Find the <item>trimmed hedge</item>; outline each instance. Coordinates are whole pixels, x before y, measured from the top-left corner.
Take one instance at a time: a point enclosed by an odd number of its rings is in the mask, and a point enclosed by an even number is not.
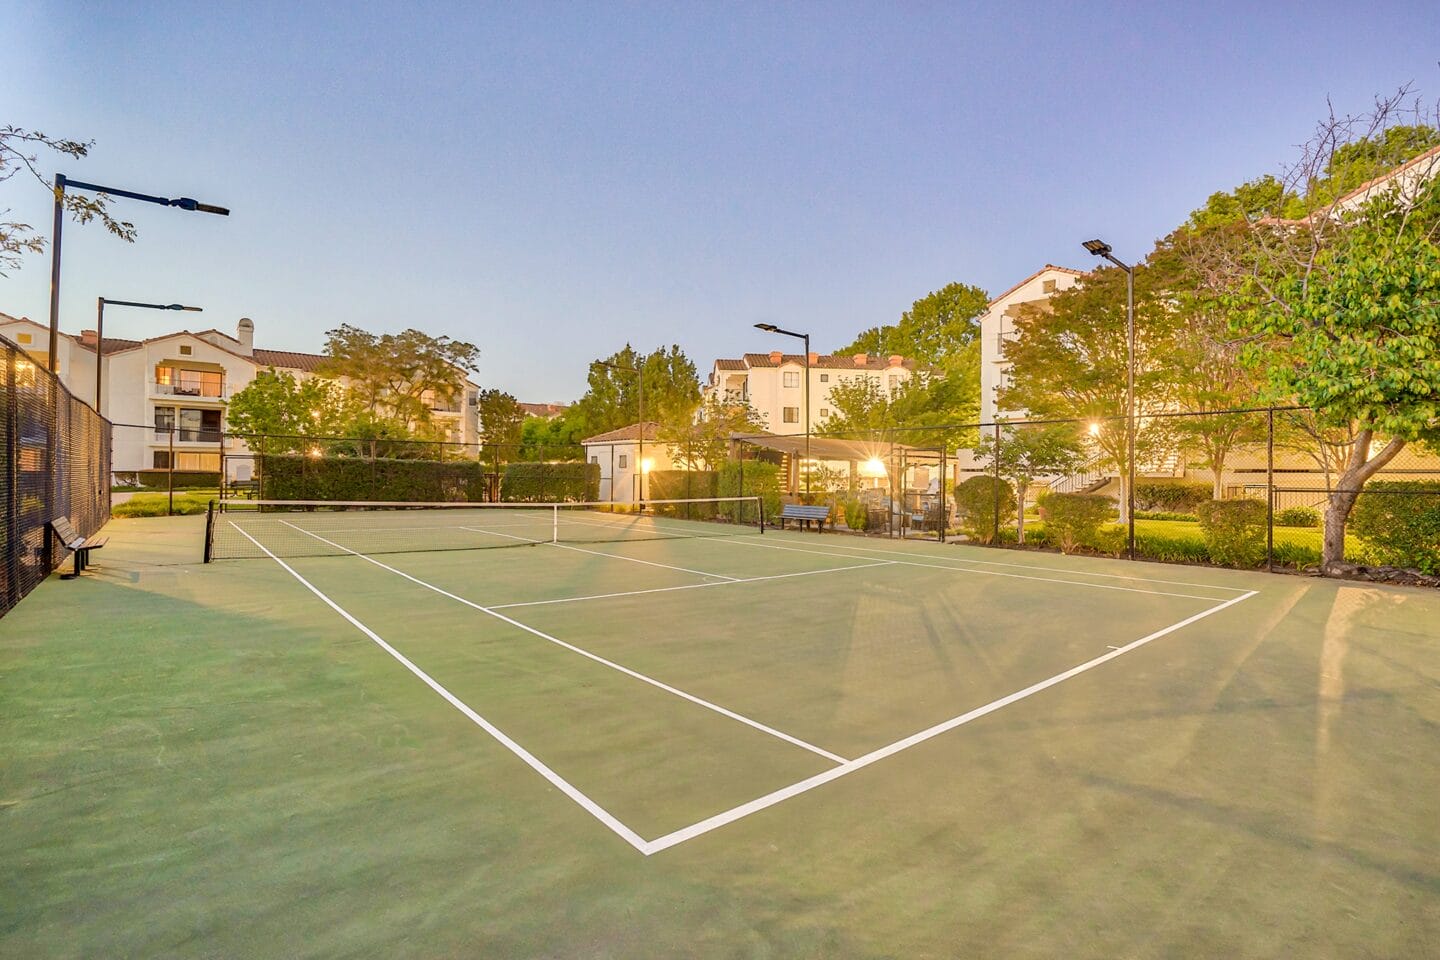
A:
[[[977,475],[956,484],[954,491],[958,524],[969,539],[981,544],[989,544],[995,540],[997,526],[1003,529],[1015,520],[1017,503],[1014,491],[1008,483],[987,475]]]
[[[379,458],[311,457],[288,454],[257,456],[262,493],[266,499],[301,500],[435,502],[481,501],[485,499],[484,467],[474,461],[399,460]]]
[[[505,464],[501,480],[500,498],[504,502],[570,502],[595,501],[599,499],[600,469],[598,464],[578,462],[521,462]]]
[[[1139,481],[1135,485],[1135,503],[1138,510],[1180,513],[1192,513],[1200,504],[1210,500],[1212,495],[1212,486],[1205,483],[1183,482]]]
[[[1196,514],[1162,511],[1145,511],[1137,510],[1135,516],[1137,520],[1158,520],[1165,521],[1198,522]]]
[[[664,500],[704,498],[717,496],[719,474],[715,471],[701,470],[664,470],[649,472],[646,484],[647,500]]]
[[[1440,573],[1440,481],[1376,481],[1366,485],[1356,501],[1349,520],[1349,530],[1368,545],[1376,561],[1388,565],[1416,569],[1428,574]]]
[[[780,468],[777,464],[748,459],[743,461],[729,459],[722,465],[717,478],[717,497],[761,497],[766,519],[777,516],[781,508]],[[741,510],[741,521],[747,523],[758,523],[754,505],[746,503]],[[743,488],[741,482],[743,476]]]
[[[159,469],[147,469],[134,471],[121,471],[116,473],[116,479],[122,481],[126,484],[143,488],[165,490],[169,484],[170,471]],[[177,471],[173,475],[173,484],[176,489],[187,488],[218,489],[220,482],[219,471]]]
[[[1247,499],[1204,502],[1196,508],[1200,526],[1211,560],[1220,565],[1240,567],[1256,567],[1265,559],[1265,531],[1268,511],[1265,502]]]
[[[1072,553],[1079,547],[1097,543],[1101,525],[1115,518],[1116,503],[1107,496],[1096,494],[1064,493],[1050,493],[1042,494],[1038,501],[1047,534],[1065,554]]]

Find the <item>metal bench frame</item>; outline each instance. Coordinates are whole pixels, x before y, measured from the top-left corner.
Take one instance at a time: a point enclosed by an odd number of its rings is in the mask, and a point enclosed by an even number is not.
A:
[[[61,574],[61,579],[75,579],[89,566],[89,555],[92,550],[103,548],[108,541],[108,537],[93,536],[87,539],[79,534],[68,517],[61,516],[51,520],[49,526],[64,547],[72,551],[74,564],[72,573]]]
[[[778,516],[779,526],[784,529],[786,520],[794,520],[802,523],[806,528],[811,521],[816,524],[818,532],[823,532],[825,522],[829,518],[830,510],[829,506],[794,504],[785,504]]]

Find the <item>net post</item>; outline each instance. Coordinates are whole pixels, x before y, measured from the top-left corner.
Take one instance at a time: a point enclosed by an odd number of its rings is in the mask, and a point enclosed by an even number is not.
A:
[[[558,527],[558,522],[559,504],[552,504],[552,543],[559,544]]]
[[[212,498],[208,503],[207,510],[203,554],[203,562],[207,564],[212,562],[213,548],[214,521],[216,510],[216,501]]]
[[[757,505],[757,513],[759,517],[759,531],[762,535],[765,531],[765,521],[763,503],[763,497],[757,495],[756,499]]]

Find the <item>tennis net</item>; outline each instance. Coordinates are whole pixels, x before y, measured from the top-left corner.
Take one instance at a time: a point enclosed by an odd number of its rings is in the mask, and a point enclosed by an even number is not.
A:
[[[642,505],[602,502],[580,503],[427,503],[348,501],[212,501],[207,516],[204,561],[269,557],[284,558],[517,547],[548,543],[600,543],[764,533],[763,507],[759,496],[647,501]]]

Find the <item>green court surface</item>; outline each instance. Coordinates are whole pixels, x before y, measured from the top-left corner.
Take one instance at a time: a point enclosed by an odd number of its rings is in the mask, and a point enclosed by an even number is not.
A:
[[[268,514],[245,520],[257,557],[199,564],[204,517],[117,520],[83,579],[47,582],[0,622],[0,851],[0,957],[1430,957],[1440,952],[1440,594],[1297,577],[803,533],[608,540],[419,552],[335,522],[315,529],[332,555],[302,556]],[[421,530],[415,545],[461,546]]]

